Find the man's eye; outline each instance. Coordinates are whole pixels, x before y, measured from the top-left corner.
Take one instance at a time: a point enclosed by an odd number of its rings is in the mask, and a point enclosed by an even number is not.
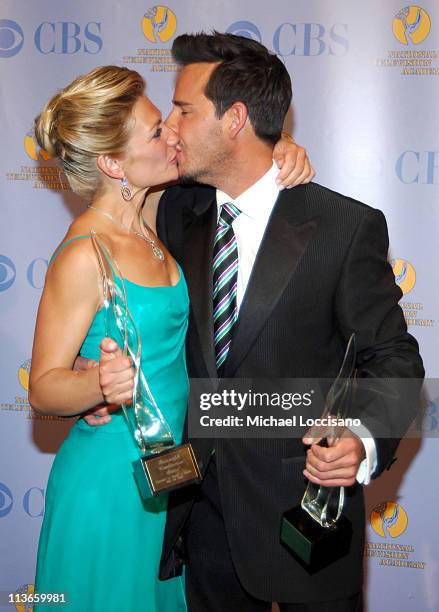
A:
[[[154,136],[154,138],[160,138],[160,137],[162,133],[162,128],[158,128],[155,133]]]

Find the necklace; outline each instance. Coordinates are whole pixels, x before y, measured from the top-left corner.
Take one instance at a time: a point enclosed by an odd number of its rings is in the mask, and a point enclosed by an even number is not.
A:
[[[165,256],[161,248],[157,244],[150,236],[147,227],[143,222],[143,229],[145,230],[146,234],[137,231],[126,225],[121,222],[117,221],[111,214],[101,209],[95,207],[89,204],[87,207],[103,215],[109,219],[115,224],[119,226],[129,232],[137,236],[147,242],[151,248],[155,258],[161,261],[165,261]]]

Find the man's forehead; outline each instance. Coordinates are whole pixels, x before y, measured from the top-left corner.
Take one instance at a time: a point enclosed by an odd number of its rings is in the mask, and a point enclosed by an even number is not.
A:
[[[210,76],[213,71],[218,64],[214,63],[201,62],[187,65],[182,68],[177,78],[176,87],[177,89],[179,85],[182,87],[191,87],[204,90]]]

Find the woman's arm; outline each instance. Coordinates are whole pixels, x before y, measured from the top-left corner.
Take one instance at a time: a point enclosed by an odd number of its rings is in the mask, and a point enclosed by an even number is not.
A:
[[[63,250],[49,269],[38,312],[34,341],[30,379],[29,400],[34,409],[39,412],[67,416],[80,413],[104,401],[104,397],[100,385],[100,367],[81,371],[73,371],[72,366],[102,299],[100,285],[99,274],[90,242],[82,239],[80,244],[70,245]],[[131,377],[131,367],[116,373],[118,390],[123,391]]]

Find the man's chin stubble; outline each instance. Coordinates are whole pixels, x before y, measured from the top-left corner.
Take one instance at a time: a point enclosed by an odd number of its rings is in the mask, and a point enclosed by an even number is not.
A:
[[[198,172],[186,172],[180,175],[179,174],[179,178],[180,184],[191,184],[195,183],[210,184],[207,173],[200,171]]]

